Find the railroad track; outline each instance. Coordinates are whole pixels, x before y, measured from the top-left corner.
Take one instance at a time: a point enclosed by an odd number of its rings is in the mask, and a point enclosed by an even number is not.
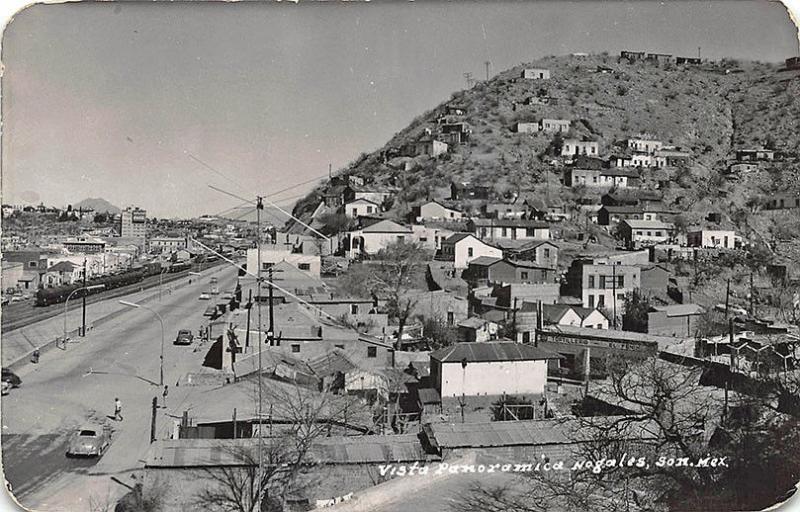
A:
[[[7,333],[26,326],[64,313],[64,303],[59,303],[48,306],[40,307],[34,305],[35,298],[27,302],[10,304],[2,308],[2,332]],[[91,304],[105,300],[123,296],[141,289],[150,289],[159,287],[159,275],[153,275],[146,278],[142,281],[103,292],[93,294],[86,297],[87,304]],[[166,284],[180,279],[187,278],[190,269],[180,272],[163,275],[162,283]],[[211,264],[204,263],[200,264],[199,272],[225,262],[215,262]],[[80,299],[72,299],[69,304],[79,303]],[[192,271],[198,271],[197,267]]]

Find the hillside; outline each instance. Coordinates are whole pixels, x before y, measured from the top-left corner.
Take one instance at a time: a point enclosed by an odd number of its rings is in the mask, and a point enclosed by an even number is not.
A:
[[[73,209],[91,209],[98,213],[108,213],[117,214],[121,212],[120,208],[117,207],[102,198],[88,198],[72,205]]]
[[[557,195],[569,203],[574,201],[574,192],[560,184],[561,162],[553,156],[555,135],[547,133],[514,133],[516,122],[536,122],[544,118],[571,120],[570,132],[563,137],[598,141],[602,158],[619,152],[628,138],[645,135],[693,153],[689,168],[652,172],[654,179],[643,186],[655,189],[657,179],[670,185],[663,190],[666,204],[685,212],[688,222],[698,221],[710,210],[720,211],[747,235],[753,229],[772,229],[769,219],[752,220],[751,216],[763,197],[776,190],[800,192],[797,165],[797,148],[800,141],[800,84],[797,71],[780,71],[777,65],[726,60],[694,66],[641,62],[630,63],[615,56],[596,55],[583,58],[549,57],[509,69],[466,90],[455,92],[450,100],[421,115],[378,150],[362,156],[341,172],[361,176],[375,183],[391,183],[402,189],[387,216],[402,219],[414,203],[427,198],[446,197],[443,190],[453,179],[491,185],[499,198],[524,191]],[[447,154],[438,157],[392,158],[398,149],[420,138],[428,127],[436,133],[437,119],[444,115],[447,105],[461,107],[472,130],[469,144],[451,145]],[[782,162],[774,162],[739,180],[728,180],[723,176],[736,150],[760,146],[781,150],[789,157]],[[328,184],[323,184],[295,206],[295,214],[309,220]],[[522,69],[531,67],[546,68],[552,72],[549,80],[519,80]],[[549,98],[549,104],[525,104],[529,98]]]

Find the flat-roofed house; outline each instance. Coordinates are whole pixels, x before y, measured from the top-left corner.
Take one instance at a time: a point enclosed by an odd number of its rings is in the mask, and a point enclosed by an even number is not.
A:
[[[596,141],[582,141],[578,139],[566,139],[562,141],[561,156],[585,155],[586,156],[597,156],[599,153],[599,143]]]
[[[525,219],[482,219],[476,218],[470,220],[469,225],[476,237],[482,240],[507,239],[515,240],[526,239],[534,239],[545,240],[550,239],[550,228],[548,223],[540,221]]]
[[[765,208],[773,210],[776,209],[785,209],[800,208],[800,194],[794,194],[786,192],[778,192],[770,195],[766,202]]]
[[[549,69],[539,68],[525,68],[521,73],[521,79],[530,79],[543,80],[550,79],[551,74]]]
[[[414,214],[417,220],[417,221],[432,220],[456,220],[464,218],[462,212],[446,206],[436,201],[429,201],[414,208]]]
[[[663,143],[659,140],[649,139],[633,138],[627,140],[627,148],[633,151],[649,154],[652,154],[663,147]]]
[[[620,237],[626,244],[630,248],[635,248],[667,242],[672,238],[674,231],[674,225],[656,220],[638,220],[628,219],[620,222],[618,226],[618,230]]]
[[[540,121],[540,131],[547,133],[567,133],[570,128],[570,121],[562,119],[549,119],[545,118]]]
[[[687,232],[687,245],[690,247],[715,248],[734,249],[736,240],[735,232],[731,230],[696,229]]]
[[[514,394],[540,395],[544,392],[547,376],[547,361],[559,358],[554,354],[531,345],[503,342],[484,342],[480,343],[459,343],[430,353],[431,383],[441,397]]]
[[[674,336],[687,338],[695,336],[701,317],[704,312],[703,308],[696,304],[677,304],[679,305],[659,306],[652,306],[647,315],[647,334],[666,336]]]

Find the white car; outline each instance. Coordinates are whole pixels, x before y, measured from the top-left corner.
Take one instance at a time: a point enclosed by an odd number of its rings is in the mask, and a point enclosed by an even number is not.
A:
[[[199,300],[210,300],[211,296],[207,293],[201,293],[199,297]]]
[[[10,383],[6,381],[2,381],[2,395],[7,395],[9,394],[12,387]]]

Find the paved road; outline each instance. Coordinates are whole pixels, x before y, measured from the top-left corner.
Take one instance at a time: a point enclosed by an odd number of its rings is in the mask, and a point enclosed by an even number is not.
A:
[[[149,444],[152,397],[161,395],[162,388],[158,387],[161,329],[158,320],[148,310],[127,308],[111,320],[93,329],[80,343],[69,344],[66,351],[55,349],[44,354],[38,365],[28,364],[17,371],[23,382],[21,386],[2,398],[2,441],[4,469],[17,499],[28,508],[39,510],[89,510],[89,501],[99,493],[110,492],[117,496],[126,493],[126,488],[109,483],[109,475],[122,475],[140,468]],[[218,276],[220,290],[233,290],[236,280],[236,270],[228,266],[209,270],[195,282],[146,304],[163,315],[165,330],[165,382],[169,387],[167,407],[158,411],[158,438],[167,437],[184,401],[200,388],[174,386],[187,372],[198,372],[205,352],[189,346],[173,346],[172,342],[178,329],[189,328],[195,332],[206,321],[202,315],[209,302],[198,300],[199,294],[208,287],[210,275]],[[65,457],[64,444],[73,430],[86,421],[99,421],[112,426],[112,445],[98,462],[75,461]],[[110,420],[115,396],[123,402],[123,422]]]

